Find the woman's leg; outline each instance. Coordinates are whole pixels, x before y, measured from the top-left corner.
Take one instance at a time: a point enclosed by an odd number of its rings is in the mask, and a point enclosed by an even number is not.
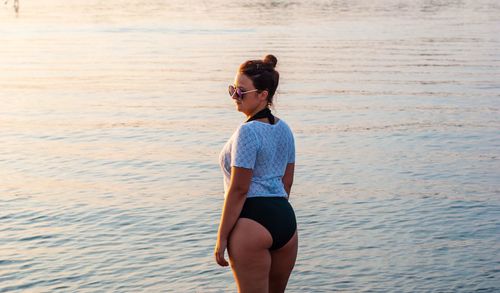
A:
[[[269,274],[271,266],[271,256],[268,249],[272,244],[272,239],[271,235],[267,229],[257,222],[248,218],[239,218],[228,239],[228,254],[232,270],[240,293],[264,293],[268,292],[269,284]]]
[[[272,261],[269,277],[269,293],[280,293],[284,292],[290,275],[295,264],[298,248],[298,235],[296,230],[295,233],[286,245],[276,250],[270,252]]]

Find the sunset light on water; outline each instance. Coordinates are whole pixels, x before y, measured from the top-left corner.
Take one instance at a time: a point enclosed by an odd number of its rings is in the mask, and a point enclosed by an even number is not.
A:
[[[236,110],[226,91],[241,62],[273,53],[279,60],[280,83],[273,112],[287,121],[296,138],[295,179],[290,199],[296,213],[300,240],[298,257],[286,292],[495,292],[500,290],[499,258],[500,174],[500,7],[495,0],[467,1],[332,1],[324,0],[302,1],[140,1],[10,0],[0,5],[0,292],[237,292],[230,269],[216,266],[212,254],[224,193],[217,155],[228,138],[245,117]]]

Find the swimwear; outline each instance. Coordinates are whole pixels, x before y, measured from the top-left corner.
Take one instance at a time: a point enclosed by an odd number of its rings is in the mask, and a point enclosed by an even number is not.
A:
[[[273,243],[269,250],[276,250],[286,245],[293,236],[297,227],[296,219],[294,211],[288,200],[284,197],[249,197],[245,202],[239,217],[242,218],[249,218],[259,223],[267,229],[271,235],[273,240]]]

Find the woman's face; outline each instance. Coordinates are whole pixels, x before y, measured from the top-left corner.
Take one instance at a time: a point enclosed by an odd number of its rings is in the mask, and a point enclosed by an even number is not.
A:
[[[267,91],[259,93],[257,91],[254,91],[243,94],[243,98],[239,98],[235,95],[232,100],[236,103],[237,110],[244,113],[248,115],[254,114],[258,108],[263,105],[266,105]],[[234,86],[238,88],[243,92],[255,90],[252,80],[244,74],[238,73],[235,78]]]

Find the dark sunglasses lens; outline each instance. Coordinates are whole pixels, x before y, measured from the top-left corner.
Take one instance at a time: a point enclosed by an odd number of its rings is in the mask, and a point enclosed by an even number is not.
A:
[[[235,91],[235,87],[231,85],[229,85],[228,90],[230,96],[234,98]]]
[[[242,97],[242,93],[241,89],[237,88],[232,85],[230,85],[228,89],[229,94],[233,99],[237,99]]]

